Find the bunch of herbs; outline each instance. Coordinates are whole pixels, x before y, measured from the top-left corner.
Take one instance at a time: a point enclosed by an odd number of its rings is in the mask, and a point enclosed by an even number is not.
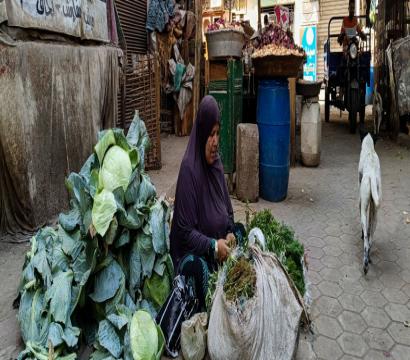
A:
[[[248,229],[249,231],[253,228],[257,227],[260,228],[265,237],[266,243],[266,250],[275,253],[288,272],[296,287],[303,296],[305,292],[305,284],[304,280],[302,259],[304,255],[304,247],[295,237],[294,231],[289,227],[277,221],[269,210],[264,210],[255,214],[250,222]]]

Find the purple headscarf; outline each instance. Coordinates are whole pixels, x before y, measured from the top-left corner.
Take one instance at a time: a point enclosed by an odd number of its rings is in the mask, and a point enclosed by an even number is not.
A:
[[[225,237],[232,227],[233,223],[233,211],[224,176],[223,166],[219,157],[211,166],[207,164],[205,156],[205,148],[207,140],[211,133],[213,127],[216,123],[220,123],[220,113],[216,100],[211,96],[207,96],[201,101],[185,154],[183,158],[177,183],[174,216],[170,235],[171,253],[174,263],[177,266],[182,257],[188,254],[203,256],[208,253],[213,239],[217,240]]]

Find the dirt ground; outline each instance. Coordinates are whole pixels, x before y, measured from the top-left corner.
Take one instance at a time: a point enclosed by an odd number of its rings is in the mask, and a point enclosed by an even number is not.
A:
[[[262,200],[250,206],[254,211],[269,208],[278,219],[292,226],[297,236],[305,246],[309,261],[309,277],[313,302],[311,309],[314,334],[301,334],[297,360],[324,359],[367,359],[372,360],[385,359],[406,360],[410,351],[410,329],[403,326],[403,322],[410,319],[410,224],[405,224],[410,212],[410,150],[393,143],[387,138],[380,140],[376,146],[382,169],[383,199],[373,253],[373,263],[366,278],[362,272],[362,242],[360,238],[357,192],[357,168],[360,150],[360,137],[348,134],[347,123],[338,119],[338,113],[333,113],[331,124],[323,124],[323,142],[321,165],[317,168],[306,168],[299,165],[291,169],[288,196],[282,203],[270,203]],[[16,317],[16,310],[12,310],[12,302],[15,297],[27,244],[17,244],[1,243],[0,252],[0,359],[12,359],[17,355],[21,345]],[[188,139],[166,136],[162,138],[162,170],[149,172],[160,196],[164,192],[169,196],[174,196],[175,184],[180,164]],[[244,221],[246,206],[233,198],[236,220]]]

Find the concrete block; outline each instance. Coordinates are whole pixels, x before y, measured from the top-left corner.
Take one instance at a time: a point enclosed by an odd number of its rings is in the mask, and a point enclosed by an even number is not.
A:
[[[238,199],[242,201],[257,202],[259,195],[259,136],[258,129],[256,124],[239,124],[237,128],[237,138],[236,161],[236,191]]]

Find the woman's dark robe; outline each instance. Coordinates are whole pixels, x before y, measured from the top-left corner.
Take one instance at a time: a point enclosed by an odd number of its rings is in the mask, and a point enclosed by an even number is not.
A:
[[[171,254],[174,264],[177,267],[181,259],[188,254],[200,256],[205,256],[209,254],[213,239],[225,238],[228,232],[232,231],[233,225],[233,211],[224,176],[223,166],[219,156],[211,166],[207,164],[205,156],[205,145],[214,125],[220,122],[220,114],[218,106],[213,96],[206,96],[201,102],[184,157],[182,161],[177,183],[174,214],[170,236]]]

